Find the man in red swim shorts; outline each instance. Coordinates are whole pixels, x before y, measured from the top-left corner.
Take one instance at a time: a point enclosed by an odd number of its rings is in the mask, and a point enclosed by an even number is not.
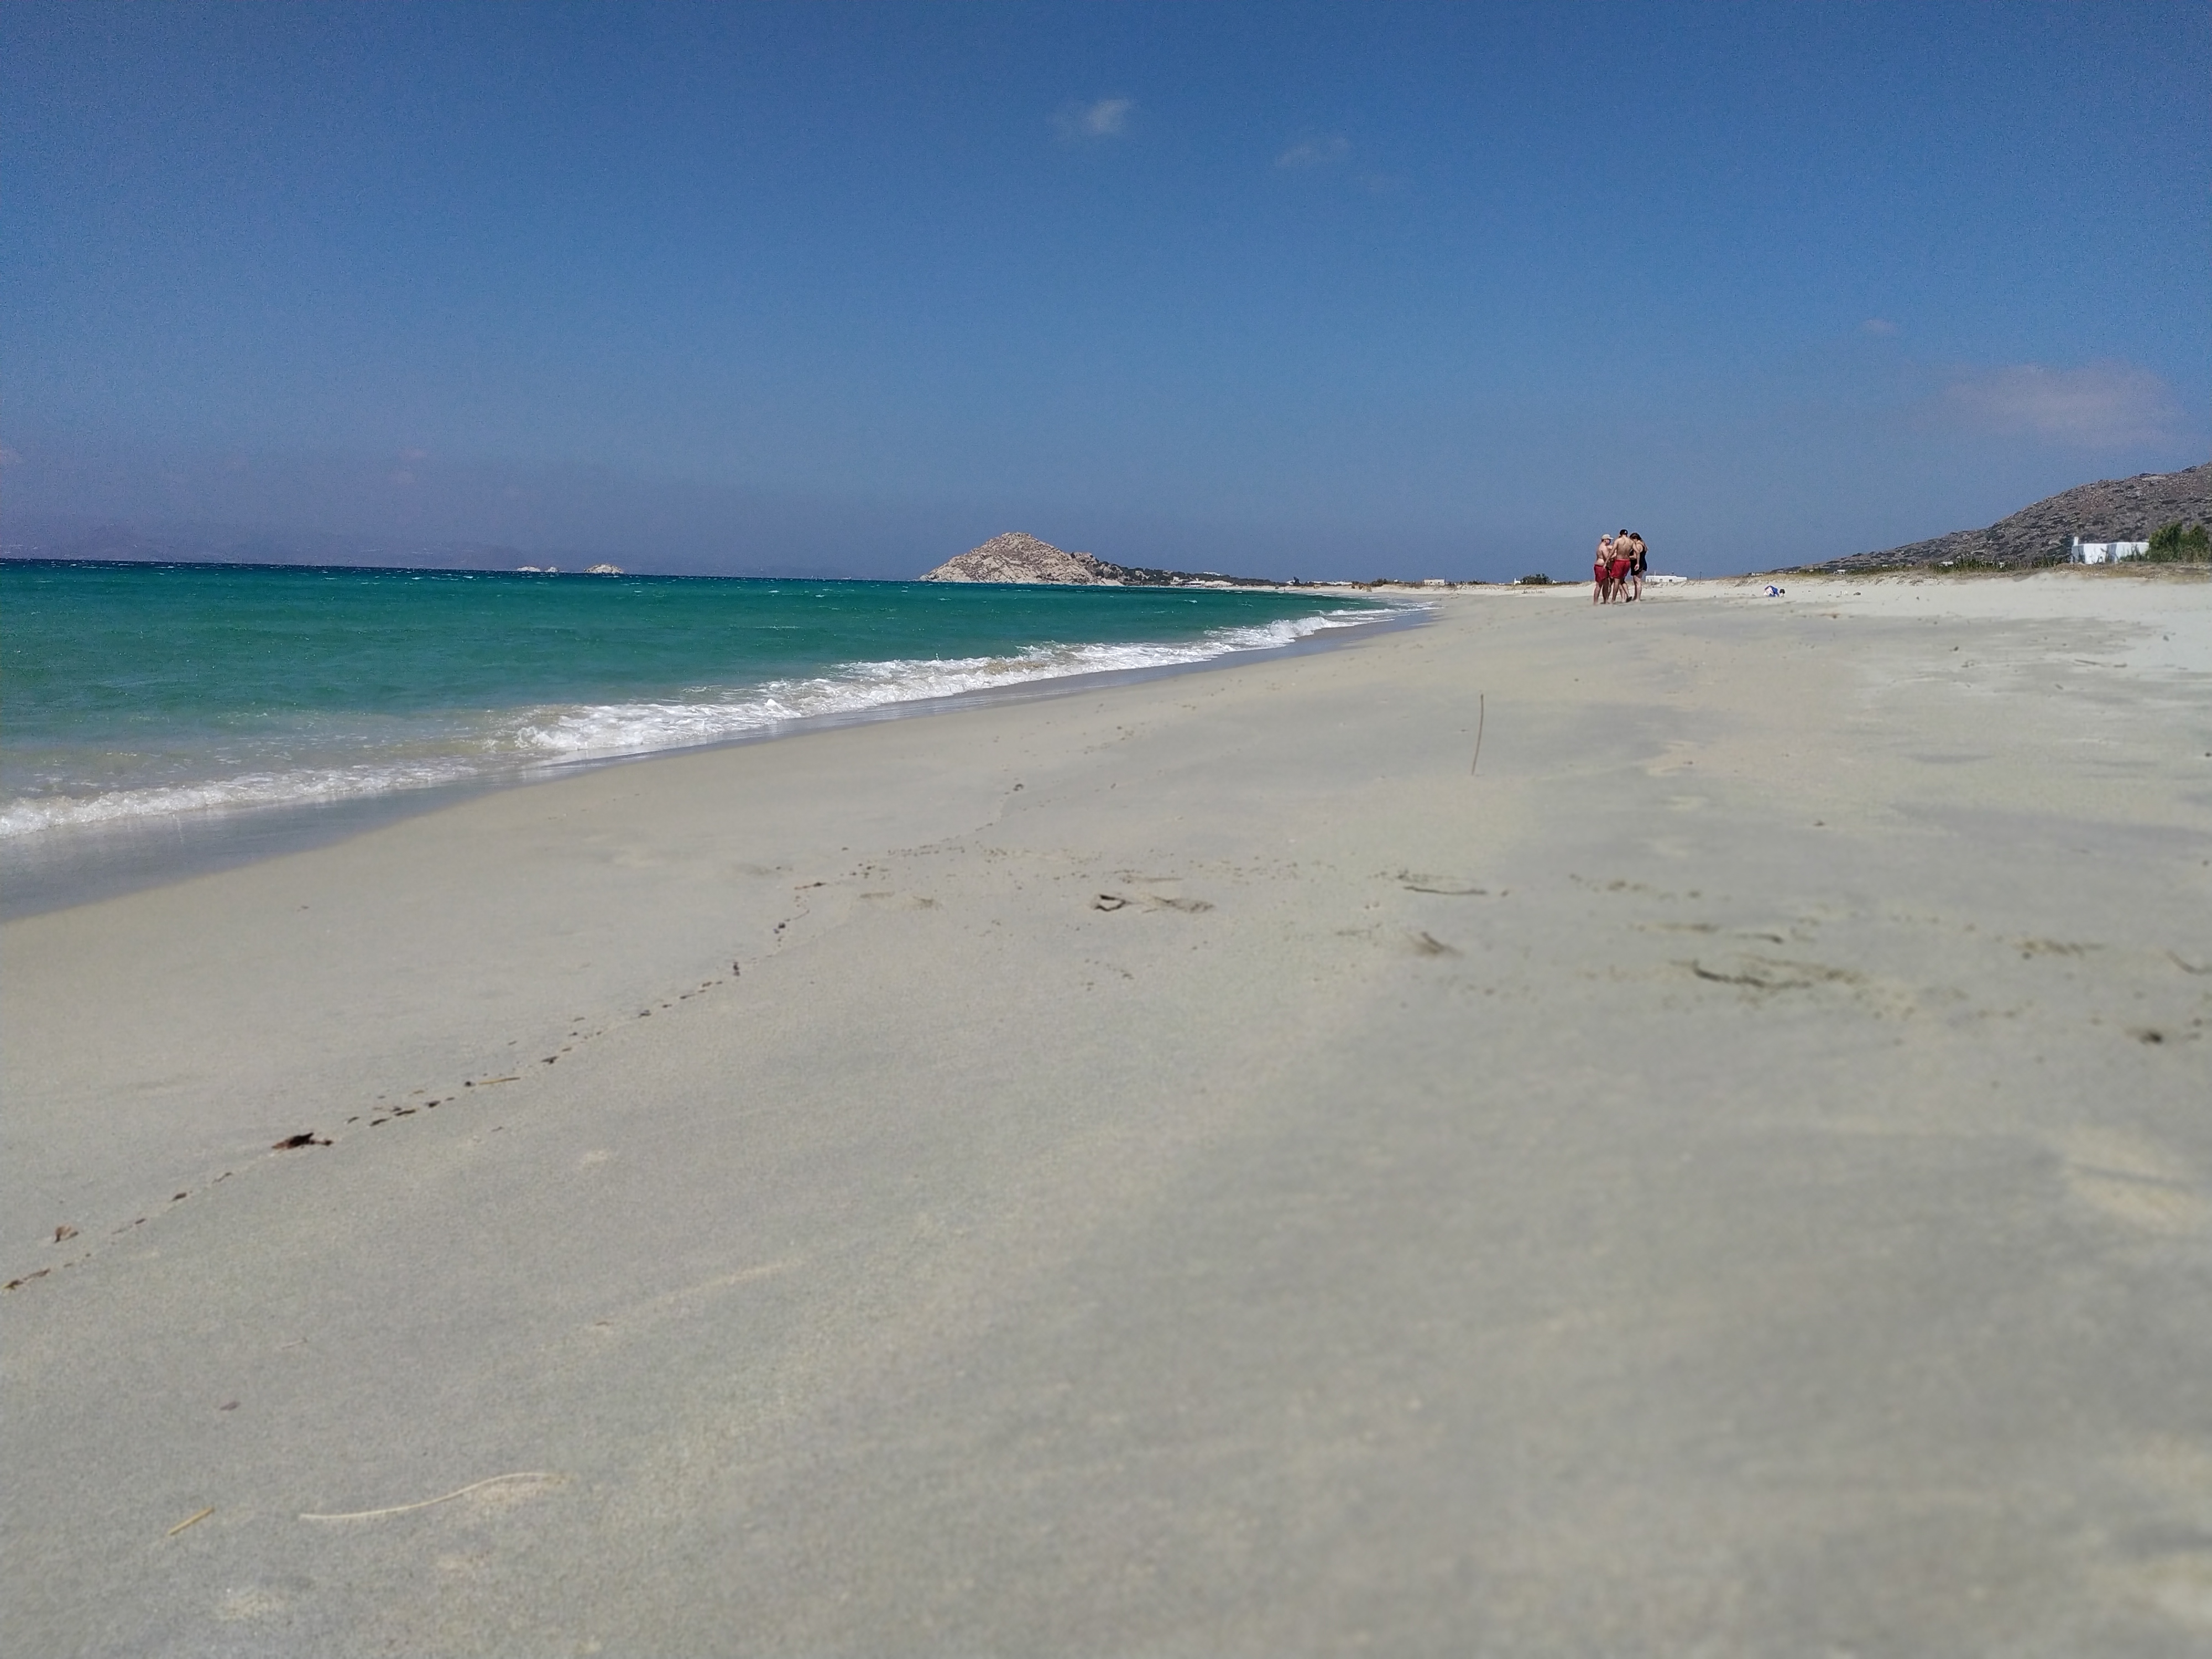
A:
[[[1625,550],[1616,550],[1609,563],[1607,570],[1607,582],[1612,595],[1617,597],[1625,593],[1632,561]],[[1620,550],[1626,546],[1623,540],[1615,540],[1615,549]]]
[[[1610,570],[1613,551],[1613,538],[1609,536],[1602,536],[1597,544],[1593,567],[1593,604],[1608,602],[1610,599]]]

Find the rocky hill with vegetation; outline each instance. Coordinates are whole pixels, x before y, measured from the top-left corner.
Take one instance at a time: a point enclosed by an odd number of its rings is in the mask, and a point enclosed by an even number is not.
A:
[[[2185,471],[2088,483],[2047,498],[1984,529],[1960,531],[1900,547],[1847,556],[1815,568],[1840,570],[1867,570],[1948,565],[2016,568],[2065,562],[2069,540],[2145,540],[2168,524],[2212,524],[2212,461]]]

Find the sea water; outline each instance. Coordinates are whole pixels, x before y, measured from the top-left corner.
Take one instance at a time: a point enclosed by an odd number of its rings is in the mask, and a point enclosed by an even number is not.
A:
[[[6,695],[0,751],[0,854],[41,854],[115,830],[246,820],[256,811],[371,801],[541,775],[550,768],[776,733],[831,719],[906,710],[939,698],[1103,673],[1202,665],[1393,617],[1387,606],[1283,591],[1074,587],[19,561],[0,564],[0,660]]]

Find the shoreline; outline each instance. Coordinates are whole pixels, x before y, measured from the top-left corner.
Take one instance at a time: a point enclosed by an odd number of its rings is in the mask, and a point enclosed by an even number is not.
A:
[[[327,801],[179,812],[111,824],[40,831],[0,841],[0,921],[41,915],[313,848],[496,791],[539,787],[593,770],[794,738],[853,725],[936,715],[995,703],[1085,694],[1103,688],[1354,645],[1381,634],[1422,625],[1427,616],[1410,606],[1368,622],[1338,624],[1283,645],[1226,652],[1204,660],[1056,676],[861,708],[801,716],[724,738],[659,749],[551,762],[463,780]]]
[[[1651,1650],[2165,1652],[2203,1642],[2212,1559],[2193,1529],[2212,1466],[2212,1320],[2197,1291],[2212,1253],[2212,1133],[2198,1100],[2211,1027],[2212,590],[2031,579],[2023,583],[1834,582],[1777,602],[1698,586],[1599,611],[1574,586],[1445,599],[1431,625],[1227,670],[676,755],[485,795],[298,854],[6,924],[0,1262],[15,1645],[76,1652],[691,1651],[1617,1651],[1624,1629]]]

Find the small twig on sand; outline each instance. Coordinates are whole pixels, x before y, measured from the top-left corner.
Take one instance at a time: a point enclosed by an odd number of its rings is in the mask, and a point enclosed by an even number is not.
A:
[[[167,1531],[166,1536],[173,1537],[214,1513],[215,1506],[210,1505],[182,1520]]]
[[[1484,727],[1486,718],[1486,695],[1479,693],[1479,712],[1477,740],[1470,766],[1470,776],[1474,775],[1479,762]]]
[[[493,1485],[521,1480],[550,1481],[562,1478],[550,1472],[516,1472],[488,1478],[439,1497],[405,1504],[359,1511],[331,1514],[302,1513],[298,1519],[313,1522],[338,1522],[381,1517],[417,1510],[441,1504]]]

